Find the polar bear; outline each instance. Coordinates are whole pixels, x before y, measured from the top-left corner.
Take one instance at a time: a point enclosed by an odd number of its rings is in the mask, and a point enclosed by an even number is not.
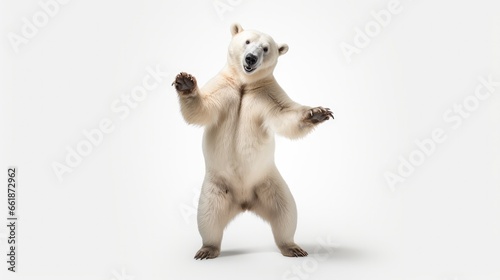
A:
[[[256,31],[245,30],[238,24],[234,24],[230,27],[232,38],[229,46],[227,63],[223,69],[203,87],[199,88],[196,80],[192,75],[182,72],[177,75],[173,83],[178,94],[182,115],[187,123],[204,126],[203,147],[206,172],[200,195],[197,218],[198,228],[202,238],[202,247],[195,255],[194,259],[210,259],[218,256],[225,227],[236,215],[247,210],[251,211],[270,223],[276,244],[284,256],[297,257],[307,256],[307,252],[293,242],[297,223],[297,213],[295,201],[286,183],[280,174],[274,162],[274,154],[275,146],[274,133],[293,139],[302,137],[312,131],[315,126],[334,116],[329,108],[303,106],[291,100],[273,77],[273,72],[279,57],[288,51],[287,44],[277,44],[269,35]]]

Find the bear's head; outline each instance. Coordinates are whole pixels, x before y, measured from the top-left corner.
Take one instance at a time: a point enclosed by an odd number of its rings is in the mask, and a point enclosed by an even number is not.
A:
[[[228,57],[228,65],[235,71],[246,81],[255,81],[272,75],[274,69],[276,65],[279,56],[285,54],[288,50],[288,44],[277,44],[269,35],[253,30],[245,30],[237,23],[231,25],[232,40],[229,46]]]

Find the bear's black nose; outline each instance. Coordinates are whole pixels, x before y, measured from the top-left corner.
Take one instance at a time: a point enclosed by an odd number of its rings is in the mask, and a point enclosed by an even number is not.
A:
[[[249,65],[247,66],[252,66],[257,62],[258,58],[258,57],[250,53],[246,55],[245,60],[245,62]]]

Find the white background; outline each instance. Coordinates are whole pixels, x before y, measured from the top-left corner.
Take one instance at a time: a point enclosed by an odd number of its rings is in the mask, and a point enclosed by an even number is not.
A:
[[[43,8],[34,1],[1,1],[0,104],[0,165],[2,170],[1,217],[6,217],[6,168],[12,164],[18,167],[19,230],[18,273],[10,273],[2,260],[1,279],[308,279],[346,279],[485,280],[500,279],[500,86],[455,130],[442,114],[474,93],[480,76],[500,81],[500,6],[498,1],[400,1],[402,11],[348,62],[340,47],[341,42],[353,44],[356,28],[363,29],[373,18],[370,12],[386,9],[389,1],[229,1],[232,9],[217,13],[213,1],[72,1],[64,6],[16,53],[8,38],[10,31],[20,35],[24,17],[30,19]],[[248,212],[240,216],[226,229],[220,258],[206,261],[192,260],[201,243],[193,213],[204,172],[201,144],[202,128],[186,125],[180,114],[176,94],[170,85],[176,73],[184,70],[196,76],[200,85],[216,74],[225,63],[231,22],[240,22],[244,28],[260,30],[289,45],[291,50],[280,59],[274,75],[291,98],[306,105],[331,107],[336,119],[323,124],[305,139],[294,141],[277,138],[276,162],[297,201],[299,220],[295,241],[311,254],[306,258],[284,258],[275,246],[269,226]],[[81,131],[95,129],[104,118],[112,119],[115,129],[70,173],[65,173],[61,183],[53,171],[53,162],[65,163],[67,147],[74,148],[85,139]],[[391,190],[384,177],[385,172],[396,173],[401,160],[417,149],[415,140],[430,137],[434,128],[444,129],[447,139],[404,181]],[[128,95],[156,65],[170,74],[123,120],[109,108],[122,95]],[[5,256],[7,231],[3,221],[0,230],[0,255]],[[328,258],[319,260],[326,252],[319,240],[330,242]],[[323,255],[313,253],[319,247]]]

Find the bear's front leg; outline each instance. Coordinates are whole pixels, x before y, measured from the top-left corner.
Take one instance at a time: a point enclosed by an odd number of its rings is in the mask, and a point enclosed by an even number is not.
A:
[[[334,117],[331,109],[320,107],[312,108],[307,106],[297,105],[294,108],[290,108],[285,110],[281,109],[276,109],[271,112],[276,112],[278,113],[268,115],[268,123],[270,128],[280,135],[291,139],[295,139],[303,137],[313,130],[316,125]]]
[[[218,103],[212,100],[213,98],[210,94],[204,93],[199,89],[195,77],[185,72],[181,72],[176,77],[173,83],[178,94],[181,107],[181,112],[187,123],[199,125],[208,125],[215,122],[219,109],[213,105]]]

